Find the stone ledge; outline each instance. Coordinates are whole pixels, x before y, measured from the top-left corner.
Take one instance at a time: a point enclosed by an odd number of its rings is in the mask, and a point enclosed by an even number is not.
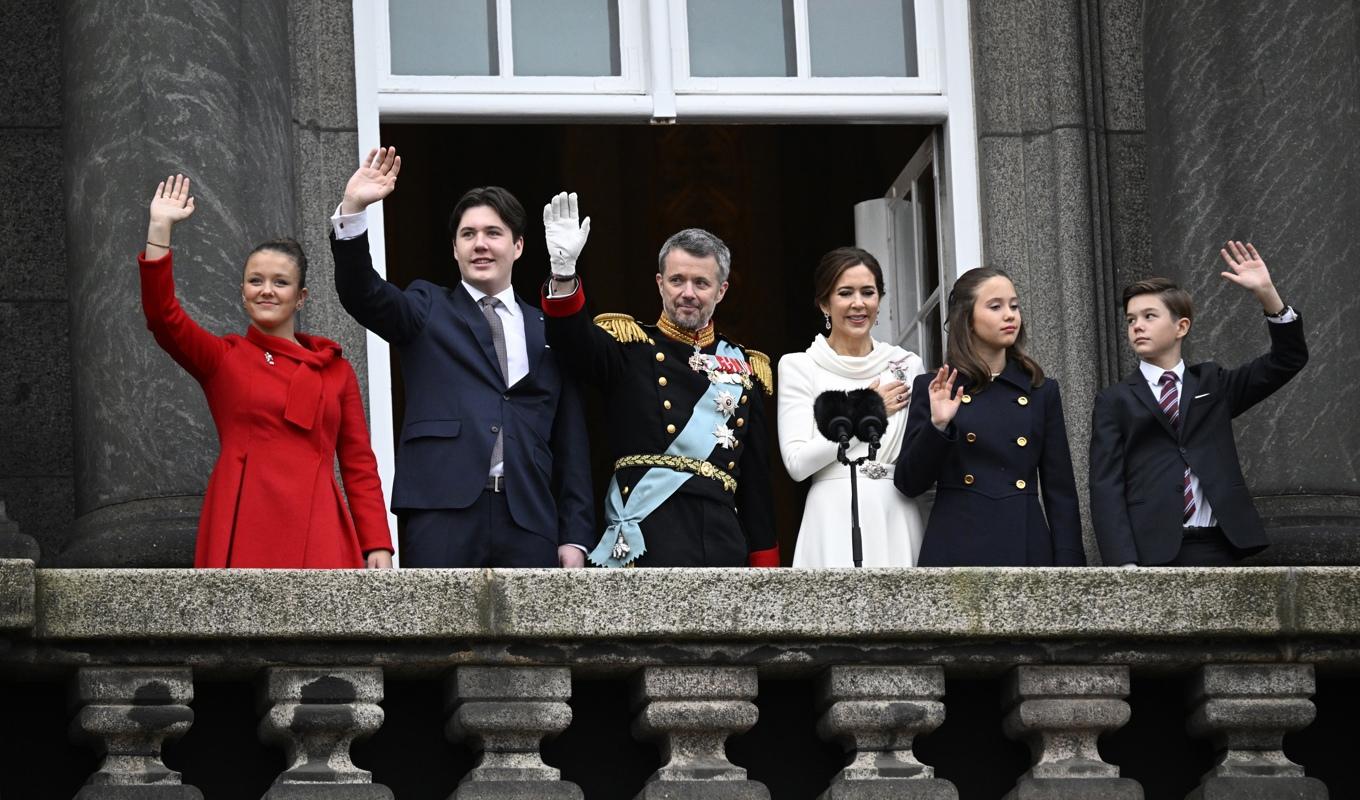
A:
[[[276,640],[563,639],[581,641],[674,640],[854,640],[862,643],[931,640],[1068,639],[1234,639],[1360,635],[1360,568],[1155,569],[1151,570],[966,568],[898,570],[493,570],[328,571],[182,570],[36,570],[36,602],[29,603],[33,637],[40,640],[162,639],[167,640]],[[0,571],[0,599],[15,621],[23,622],[22,572]]]
[[[31,629],[35,623],[35,575],[34,562],[29,560],[0,559],[0,630],[6,631]]]

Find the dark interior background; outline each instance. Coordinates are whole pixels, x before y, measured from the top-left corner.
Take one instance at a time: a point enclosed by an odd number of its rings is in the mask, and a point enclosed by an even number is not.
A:
[[[623,312],[651,322],[661,311],[654,281],[656,253],[669,234],[695,225],[719,235],[733,251],[730,288],[715,316],[719,330],[739,343],[772,356],[805,349],[822,326],[813,304],[811,275],[821,253],[854,242],[853,204],[882,196],[932,129],[920,126],[862,125],[432,125],[384,124],[380,139],[403,157],[400,185],[384,206],[388,279],[402,287],[418,277],[449,285],[458,280],[447,231],[448,213],[466,189],[491,184],[507,187],[525,205],[528,218],[525,249],[512,279],[518,294],[532,303],[548,273],[540,209],[559,190],[578,192],[583,214],[592,217],[590,240],[578,266],[586,284],[589,313]],[[771,460],[782,558],[790,564],[806,489],[789,480],[778,458],[776,431],[771,431]],[[587,392],[597,504],[611,475],[611,463],[602,432],[604,409],[598,392]],[[397,431],[404,405],[399,367],[394,356],[393,381]]]

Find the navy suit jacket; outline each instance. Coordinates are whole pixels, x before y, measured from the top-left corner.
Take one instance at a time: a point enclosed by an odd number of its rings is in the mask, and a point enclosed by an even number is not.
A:
[[[1180,430],[1173,429],[1140,370],[1100,392],[1095,399],[1090,447],[1090,486],[1092,519],[1105,565],[1169,563],[1179,553],[1183,532],[1183,473],[1187,464],[1196,477],[1227,540],[1246,553],[1262,550],[1269,542],[1240,468],[1231,420],[1279,389],[1307,363],[1307,351],[1301,318],[1288,323],[1269,323],[1271,351],[1236,369],[1226,369],[1210,361],[1186,367],[1180,394]]]
[[[347,240],[332,239],[337,292],[347,313],[398,349],[407,402],[398,450],[392,502],[393,512],[464,508],[472,504],[484,489],[497,432],[502,431],[507,504],[515,523],[557,543],[593,546],[596,537],[590,479],[589,448],[579,390],[561,371],[556,357],[546,344],[542,311],[517,298],[524,322],[529,369],[525,377],[507,388],[493,344],[489,324],[465,288],[447,288],[419,279],[403,291],[379,276],[373,268],[366,234]]]

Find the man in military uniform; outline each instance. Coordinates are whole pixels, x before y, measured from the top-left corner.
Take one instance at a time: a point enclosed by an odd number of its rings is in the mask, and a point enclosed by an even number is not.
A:
[[[588,558],[601,566],[689,567],[708,566],[779,566],[768,467],[768,438],[762,394],[773,394],[769,357],[735,344],[715,332],[711,316],[728,288],[730,252],[718,236],[694,227],[671,236],[660,250],[656,279],[664,311],[655,325],[641,324],[625,314],[603,314],[592,323],[584,312],[584,291],[575,264],[588,236],[590,220],[579,218],[577,195],[562,193],[543,209],[552,274],[542,290],[547,340],[569,371],[601,388],[608,402],[610,449],[616,461],[605,504],[608,528]]]

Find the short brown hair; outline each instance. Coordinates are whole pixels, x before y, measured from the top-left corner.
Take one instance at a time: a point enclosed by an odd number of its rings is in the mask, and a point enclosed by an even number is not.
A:
[[[1122,292],[1124,309],[1127,314],[1129,302],[1135,297],[1143,295],[1156,295],[1176,319],[1184,318],[1193,321],[1194,308],[1190,294],[1173,281],[1162,277],[1153,277],[1127,285]]]
[[[821,258],[814,272],[814,304],[820,310],[823,303],[828,303],[837,282],[845,271],[856,266],[863,265],[873,274],[880,299],[885,294],[883,273],[880,265],[874,256],[867,251],[856,247],[840,247],[830,251]]]
[[[457,202],[449,218],[448,230],[451,237],[456,237],[464,212],[475,207],[489,207],[497,214],[509,229],[513,240],[523,240],[526,223],[526,214],[520,202],[507,190],[498,186],[488,186],[468,190]]]

